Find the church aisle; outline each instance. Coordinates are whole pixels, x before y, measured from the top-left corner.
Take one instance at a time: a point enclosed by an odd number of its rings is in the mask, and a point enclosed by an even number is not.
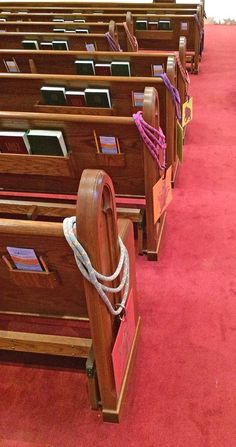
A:
[[[233,256],[236,250],[236,155],[235,151],[236,131],[235,119],[236,63],[235,50],[236,26],[206,25],[205,51],[198,76],[191,76],[191,89],[194,99],[194,121],[189,125],[184,150],[184,165],[179,170],[173,201],[169,209],[165,235],[159,263],[152,263],[141,257],[137,259],[137,277],[142,328],[135,369],[130,385],[122,420],[119,425],[103,423],[98,414],[89,410],[84,377],[75,372],[8,364],[4,362],[0,363],[0,447],[88,447],[92,446],[107,447],[234,447],[236,436],[235,419],[236,383],[235,356],[236,334],[236,282]]]

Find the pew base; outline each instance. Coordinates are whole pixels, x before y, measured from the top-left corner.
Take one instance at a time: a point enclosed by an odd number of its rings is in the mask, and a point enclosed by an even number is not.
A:
[[[155,251],[147,248],[144,252],[147,256],[148,261],[158,261],[160,251],[160,247],[161,243],[166,220],[167,212],[165,211],[160,218],[157,224],[157,236],[156,241],[157,239]]]
[[[173,165],[172,171],[172,175],[171,184],[172,188],[174,188],[176,179],[179,166],[179,162],[178,157]]]
[[[135,358],[137,349],[138,341],[140,333],[140,329],[141,319],[139,316],[138,318],[134,338],[131,349],[124,377],[122,386],[119,397],[117,403],[116,409],[110,409],[102,408],[102,417],[104,422],[119,423],[121,416],[123,408],[128,385],[129,378],[132,371]]]

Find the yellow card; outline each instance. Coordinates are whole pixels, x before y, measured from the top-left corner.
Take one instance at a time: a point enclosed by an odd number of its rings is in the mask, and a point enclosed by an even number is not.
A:
[[[177,152],[178,158],[181,164],[182,162],[183,164],[183,128],[179,122],[177,121],[176,131],[177,133]]]
[[[167,169],[165,178],[162,176],[154,186],[153,189],[153,203],[154,219],[154,223],[156,223],[163,213],[167,208],[172,199],[172,189],[171,182],[172,170],[172,166],[171,166]]]
[[[192,119],[193,117],[193,99],[191,96],[188,101],[185,102],[182,106],[182,127],[186,126]]]

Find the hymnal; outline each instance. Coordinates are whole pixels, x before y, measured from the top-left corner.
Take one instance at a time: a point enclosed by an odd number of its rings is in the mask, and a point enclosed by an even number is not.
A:
[[[33,249],[29,249],[13,247],[6,247],[9,254],[16,268],[20,270],[33,271],[43,272],[43,269],[38,259],[34,250]]]
[[[136,30],[146,30],[147,28],[148,23],[147,20],[136,20]]]
[[[170,30],[170,20],[159,20],[158,25],[158,29],[161,30]]]
[[[44,104],[57,105],[66,105],[67,103],[65,93],[65,88],[63,87],[59,87],[43,86],[40,90],[41,92]]]
[[[30,146],[26,136],[26,133],[23,131],[0,131],[0,152],[3,153],[27,154],[31,153],[30,152]]]
[[[95,74],[95,70],[94,61],[92,60],[76,60],[75,63],[76,70],[77,74],[84,75],[93,75]]]
[[[111,74],[111,64],[109,63],[95,63],[95,71],[96,75],[101,76],[110,76]]]
[[[53,50],[69,50],[68,42],[65,40],[61,41],[57,40],[53,40],[52,42],[53,48]]]
[[[22,42],[23,48],[28,49],[34,49],[39,50],[39,45],[37,40],[23,40]]]
[[[43,130],[32,130],[28,131],[27,136],[30,145],[31,153],[34,155],[61,156],[67,156],[67,150],[63,136],[62,132],[59,130]]]
[[[157,30],[158,28],[158,22],[156,21],[150,21],[148,24],[148,29],[151,30]]]
[[[85,94],[87,105],[91,107],[96,107],[111,108],[111,102],[109,89],[85,88]]]
[[[66,29],[62,28],[55,28],[54,27],[53,32],[63,33],[66,32]]]
[[[89,34],[89,30],[88,29],[84,29],[80,28],[82,29],[78,29],[74,30],[77,32],[75,33],[84,34]]]
[[[125,61],[113,61],[111,64],[111,71],[113,76],[131,76],[130,65],[130,63]]]
[[[66,97],[68,105],[74,106],[77,107],[82,107],[86,106],[85,93],[84,91],[66,91]]]
[[[50,50],[54,47],[53,46],[52,42],[41,42],[40,45],[41,49],[44,50]]]

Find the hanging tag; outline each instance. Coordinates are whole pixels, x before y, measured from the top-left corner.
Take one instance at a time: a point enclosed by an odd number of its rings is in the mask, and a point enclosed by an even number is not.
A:
[[[121,388],[122,384],[129,358],[130,353],[132,348],[135,332],[136,327],[135,322],[134,303],[133,298],[133,291],[131,288],[128,298],[124,315],[121,321],[117,336],[114,345],[112,352],[112,358],[116,391],[119,395]]]
[[[193,99],[191,96],[182,106],[182,127],[186,126],[192,119],[193,117]]]
[[[182,162],[183,164],[183,128],[179,122],[178,120],[177,123],[176,129],[177,135],[177,152],[178,158],[181,164]]]
[[[172,172],[172,166],[171,166],[167,169],[165,177],[163,175],[154,186],[153,189],[153,204],[154,220],[154,224],[156,223],[163,213],[167,208],[172,199],[172,188],[171,184]]]

